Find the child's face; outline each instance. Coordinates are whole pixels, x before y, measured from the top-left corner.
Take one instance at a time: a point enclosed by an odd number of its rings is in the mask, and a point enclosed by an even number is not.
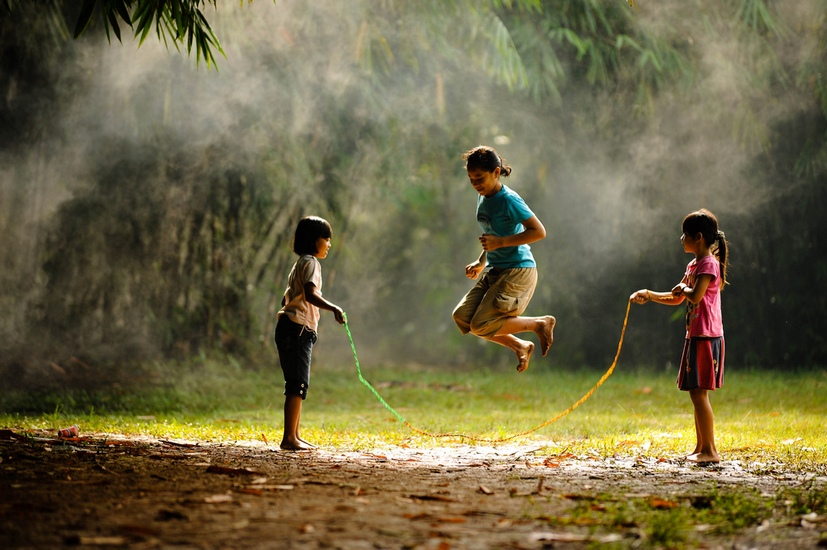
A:
[[[319,237],[316,242],[316,248],[317,252],[313,255],[320,259],[326,258],[331,247],[331,239],[329,238]]]
[[[494,172],[489,172],[479,169],[468,169],[469,180],[476,191],[481,195],[487,197],[493,196],[500,188],[499,176],[500,172],[500,168],[495,168]]]
[[[681,241],[685,252],[695,254],[697,255],[699,250],[699,243],[702,238],[699,233],[697,238],[687,234],[683,233],[681,236]]]

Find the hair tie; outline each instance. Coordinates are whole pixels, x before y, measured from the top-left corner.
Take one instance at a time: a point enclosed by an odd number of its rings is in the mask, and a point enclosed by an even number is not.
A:
[[[725,240],[725,234],[722,230],[718,230],[716,236],[716,240]]]

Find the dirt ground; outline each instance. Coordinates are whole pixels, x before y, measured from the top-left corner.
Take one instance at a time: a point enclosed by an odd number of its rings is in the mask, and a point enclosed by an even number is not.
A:
[[[609,494],[613,499],[639,502],[654,509],[697,505],[712,489],[756,488],[772,502],[782,487],[825,486],[825,479],[783,473],[751,474],[734,461],[711,467],[691,466],[679,461],[538,456],[541,446],[482,446],[456,445],[431,449],[397,447],[368,453],[327,450],[285,452],[263,442],[221,444],[96,435],[61,441],[48,434],[22,434],[0,429],[0,548],[143,548],[222,549],[252,548],[433,549],[648,548],[657,547],[645,525],[590,521],[582,507],[599,516]],[[689,525],[685,548],[813,548],[824,545],[827,516],[772,518],[725,536],[702,525]]]

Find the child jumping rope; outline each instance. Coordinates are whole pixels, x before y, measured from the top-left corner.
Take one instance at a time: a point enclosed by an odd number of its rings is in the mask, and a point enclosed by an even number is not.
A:
[[[300,220],[295,231],[293,250],[299,257],[290,272],[275,330],[275,340],[285,381],[284,432],[280,447],[286,450],[309,450],[315,447],[300,437],[300,420],[302,404],[308,392],[312,348],[317,339],[317,328],[320,317],[320,309],[332,311],[337,322],[345,324],[345,316],[341,308],[322,297],[322,274],[319,260],[326,258],[331,247],[332,228],[327,221],[319,217],[309,216]]]
[[[689,392],[693,404],[696,435],[696,446],[692,453],[687,456],[687,460],[696,463],[716,463],[720,461],[714,438],[714,417],[708,393],[722,387],[724,376],[724,339],[720,297],[720,292],[727,283],[726,277],[728,244],[723,232],[718,229],[718,219],[706,209],[701,209],[686,216],[683,221],[681,241],[685,252],[694,254],[695,258],[688,263],[683,280],[669,292],[653,292],[647,289],[638,290],[630,296],[630,301],[640,304],[650,301],[666,305],[676,306],[686,301],[686,337],[678,374],[677,383],[680,390]]]
[[[517,372],[527,370],[534,348],[534,343],[515,337],[514,333],[533,332],[539,337],[543,357],[553,343],[553,330],[557,320],[551,315],[539,317],[521,317],[532,297],[537,283],[537,269],[529,244],[543,239],[546,235],[545,227],[517,193],[500,182],[500,178],[508,177],[512,170],[493,148],[479,145],[463,154],[470,183],[478,193],[476,218],[484,233],[478,238],[483,248],[479,258],[465,268],[466,277],[476,280],[487,266],[491,267],[455,308],[453,318],[463,334],[470,333],[512,349],[518,357]]]

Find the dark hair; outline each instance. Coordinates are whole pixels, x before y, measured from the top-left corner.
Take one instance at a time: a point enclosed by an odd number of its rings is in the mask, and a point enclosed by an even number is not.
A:
[[[301,219],[296,228],[293,243],[293,251],[299,255],[313,255],[318,252],[317,245],[318,238],[332,238],[332,229],[329,223],[323,218],[316,216],[308,216]]]
[[[488,172],[494,172],[496,168],[500,168],[500,177],[508,177],[512,170],[505,159],[504,159],[491,147],[480,145],[466,152],[462,155],[462,159],[466,161],[466,170],[479,169]]]
[[[682,230],[684,234],[693,237],[700,233],[710,250],[718,260],[721,266],[721,280],[720,285],[722,289],[728,283],[727,278],[728,252],[728,243],[725,235],[723,231],[719,230],[718,221],[714,214],[703,208],[687,215],[682,222]]]

